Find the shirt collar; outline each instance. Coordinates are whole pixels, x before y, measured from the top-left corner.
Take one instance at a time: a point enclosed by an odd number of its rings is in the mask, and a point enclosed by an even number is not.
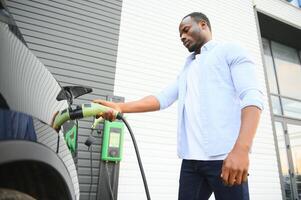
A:
[[[201,49],[201,53],[206,51],[210,51],[217,43],[215,40],[211,40],[209,41],[202,46]]]
[[[209,51],[214,48],[217,44],[218,42],[212,39],[211,40],[205,43],[201,48],[201,53],[204,52]],[[194,52],[190,54],[187,58],[187,62],[191,61],[191,60],[195,59],[195,54]]]

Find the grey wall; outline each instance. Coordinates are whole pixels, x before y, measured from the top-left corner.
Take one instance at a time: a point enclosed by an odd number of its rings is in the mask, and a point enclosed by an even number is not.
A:
[[[116,0],[84,0],[80,1],[74,0],[31,0],[8,0],[7,5],[21,31],[28,46],[32,51],[50,71],[62,86],[69,85],[81,85],[88,86],[93,88],[93,93],[80,97],[75,103],[80,104],[98,98],[105,98],[106,95],[112,95],[114,82],[120,20],[122,1]],[[82,120],[79,124],[80,127],[78,161],[78,169],[81,195],[81,199],[87,199],[90,181],[90,169],[89,152],[84,143],[90,132],[91,120]],[[97,179],[100,154],[100,137],[96,136],[98,140],[96,146],[92,149],[93,165],[93,181],[92,190],[94,197],[97,186]]]

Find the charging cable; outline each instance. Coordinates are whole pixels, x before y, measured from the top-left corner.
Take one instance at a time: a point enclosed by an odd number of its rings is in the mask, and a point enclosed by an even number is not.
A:
[[[151,200],[147,183],[144,171],[141,160],[138,148],[134,135],[130,126],[127,121],[122,115],[118,115],[117,117],[123,121],[127,128],[130,134],[134,147],[136,153],[137,159],[139,166],[141,174],[143,181],[146,194],[147,198],[147,200]]]

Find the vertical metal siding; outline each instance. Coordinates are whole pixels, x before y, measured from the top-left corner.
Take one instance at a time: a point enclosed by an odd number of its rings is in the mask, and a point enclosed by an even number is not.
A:
[[[88,86],[93,88],[93,93],[84,96],[75,101],[76,105],[97,98],[105,98],[106,95],[112,95],[114,82],[120,20],[122,1],[114,0],[89,0],[85,1],[73,0],[51,0],[8,0],[7,4],[10,11],[14,17],[29,47],[33,52],[50,71],[62,86],[71,85],[81,85]],[[79,137],[78,168],[79,181],[80,185],[81,199],[88,199],[89,186],[90,182],[90,153],[84,143],[90,132],[91,120],[86,119],[79,122],[80,133]],[[95,194],[97,187],[97,181],[100,153],[100,137],[96,135],[97,139],[97,144],[92,147],[93,182],[91,195],[95,198]]]

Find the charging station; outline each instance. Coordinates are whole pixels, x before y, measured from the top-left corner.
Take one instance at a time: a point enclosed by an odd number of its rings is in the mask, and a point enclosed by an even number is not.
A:
[[[138,148],[132,129],[126,119],[121,112],[101,104],[90,102],[92,103],[85,103],[81,105],[73,105],[72,103],[74,98],[92,92],[92,88],[88,88],[80,86],[64,86],[57,97],[57,100],[68,100],[68,108],[59,111],[55,116],[52,125],[53,128],[57,130],[65,123],[69,121],[75,121],[77,128],[78,126],[78,119],[93,117],[92,126],[90,126],[90,133],[86,139],[85,144],[90,152],[90,182],[88,183],[89,191],[85,196],[85,199],[91,199],[91,191],[93,183],[93,167],[92,150],[94,145],[97,144],[97,140],[93,135],[96,129],[96,133],[101,136],[101,149],[100,153],[101,159],[98,160],[99,165],[97,178],[98,182],[96,194],[94,199],[109,199],[113,200],[117,198],[117,194],[119,166],[119,162],[122,158],[123,132],[123,126],[125,125],[130,134],[133,143],[143,182],[147,199],[150,200],[150,195]],[[108,122],[103,119],[102,115],[110,111],[116,119],[121,121]],[[71,138],[66,134],[64,134],[65,141]],[[102,129],[97,127],[102,124]],[[106,99],[112,101],[112,97]],[[70,150],[72,150],[73,146],[69,146]]]
[[[102,200],[104,199],[111,200],[113,194],[113,199],[116,200],[117,198],[118,188],[119,174],[120,162],[122,158],[122,150],[124,135],[124,128],[122,122],[118,121],[114,122],[104,121],[104,123],[100,125],[101,134],[100,138],[101,142],[101,151],[99,156],[100,160],[98,180],[98,185],[96,193],[98,194],[96,200]],[[124,102],[124,98],[116,96],[107,96],[105,100],[116,102]]]
[[[95,109],[103,107],[98,104],[93,104],[86,103],[81,106],[76,103],[77,97],[93,92],[91,88],[79,86],[64,86],[56,97],[58,101],[68,101],[68,108],[62,110],[57,114],[61,116],[53,123],[60,123],[63,119],[62,128],[65,141],[72,155],[78,171],[80,188],[84,188],[81,192],[81,199],[84,200],[96,199],[97,200],[102,199],[113,200],[117,199],[119,171],[119,163],[122,159],[122,150],[124,135],[124,123],[119,120],[112,122],[99,118],[93,118],[88,120],[90,125],[88,130],[78,127],[81,122],[76,119],[94,115]],[[124,102],[124,98],[116,96],[106,96],[106,101],[120,102]],[[83,164],[82,162],[83,158],[88,161]],[[84,146],[82,143],[84,140]]]
[[[122,122],[118,121],[110,122],[106,120],[104,122],[103,136],[102,149],[101,159],[104,161],[111,161],[115,162],[123,160],[122,159],[122,155],[124,132],[124,125]]]

